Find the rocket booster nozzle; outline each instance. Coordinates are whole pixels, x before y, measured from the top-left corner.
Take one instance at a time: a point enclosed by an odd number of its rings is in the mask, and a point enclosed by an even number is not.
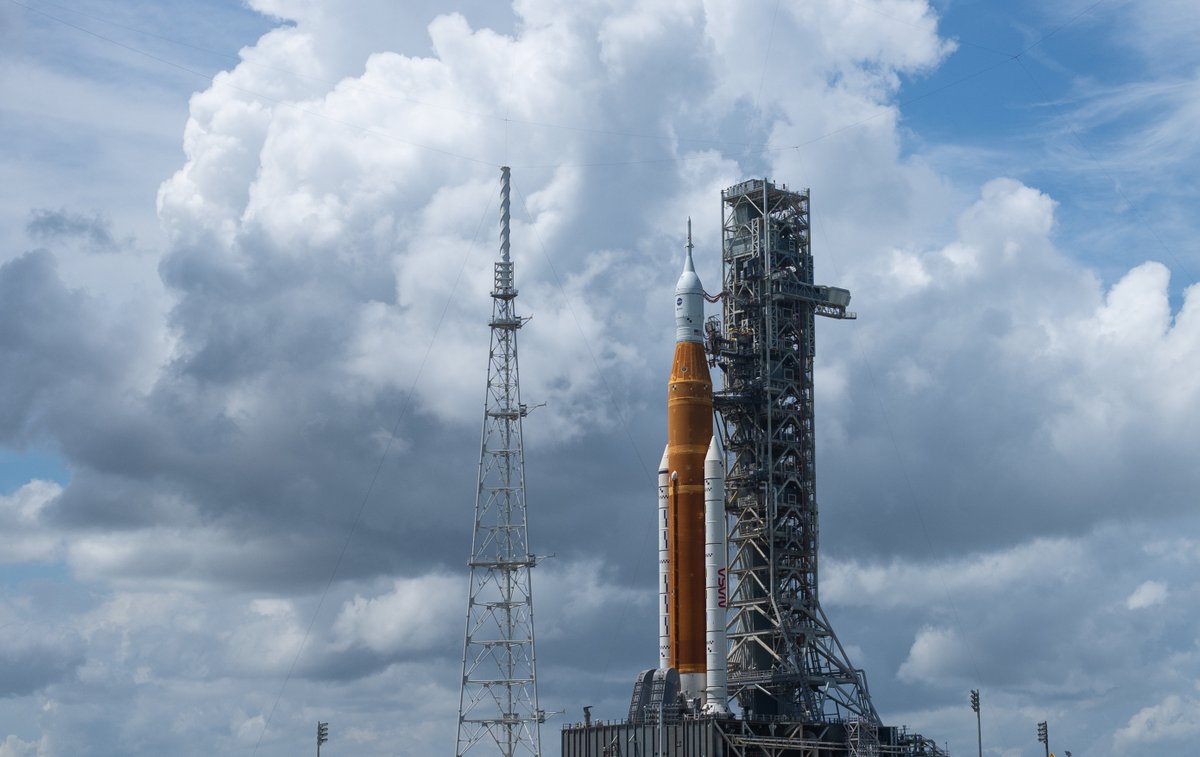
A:
[[[689,218],[687,251],[683,270],[677,282],[675,294],[676,342],[703,342],[702,333],[704,302],[704,290],[700,280],[696,273],[692,256],[691,224]]]

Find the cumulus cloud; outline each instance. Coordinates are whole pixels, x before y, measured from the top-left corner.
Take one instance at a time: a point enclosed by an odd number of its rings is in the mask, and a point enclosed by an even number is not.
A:
[[[391,489],[429,464],[413,451],[458,450],[478,417],[497,187],[494,163],[515,163],[514,233],[522,311],[535,317],[521,336],[526,398],[541,407],[528,423],[532,448],[570,450],[598,432],[640,439],[658,368],[650,356],[669,351],[669,329],[644,329],[643,323],[670,321],[666,292],[679,256],[683,219],[741,172],[736,162],[710,147],[748,136],[723,123],[760,82],[737,79],[729,90],[708,86],[733,69],[735,28],[757,22],[717,4],[666,3],[633,9],[602,3],[578,13],[535,1],[516,7],[521,31],[508,34],[474,24],[463,14],[430,15],[425,47],[387,51],[369,31],[349,33],[357,22],[332,23],[322,4],[270,3],[260,9],[295,23],[274,29],[241,53],[243,61],[192,97],[183,140],[185,163],[159,187],[158,211],[169,241],[159,266],[168,337],[115,320],[93,346],[73,324],[104,322],[93,295],[54,278],[54,255],[35,252],[8,264],[8,276],[33,275],[65,301],[52,313],[77,345],[30,334],[26,341],[49,354],[81,356],[89,395],[52,393],[72,368],[60,363],[38,375],[27,358],[15,373],[11,428],[62,438],[74,474],[53,506],[53,520],[76,528],[117,527],[81,536],[70,549],[70,564],[82,574],[116,580],[189,581],[314,585],[322,579],[287,554],[335,554],[325,526],[354,520],[356,499],[369,500],[370,459],[403,450],[402,470],[388,469],[378,485]],[[926,5],[912,1],[893,8],[915,31],[899,37],[881,32],[884,17],[869,14],[838,21],[840,42],[803,81],[813,95],[874,108],[896,90],[898,74],[925,71],[949,52]],[[421,548],[407,556],[362,549],[343,569],[367,575],[398,559],[443,562],[453,516],[434,510],[412,518],[372,514],[384,529],[417,526]],[[603,177],[630,144],[648,157],[685,158],[666,171],[634,164],[619,169],[654,202],[646,203]],[[88,217],[67,210],[39,214],[29,233],[84,234]],[[691,154],[678,119],[718,125],[706,147]],[[824,45],[826,15],[791,19],[797,31]],[[268,545],[281,513],[292,512],[293,541],[279,550]],[[782,114],[764,108],[759,134],[820,110]],[[630,85],[651,69],[679,74],[650,92]],[[439,456],[447,476],[474,461]],[[436,487],[420,482],[405,491],[429,499]],[[55,322],[31,316],[32,304],[11,323]],[[616,452],[624,444],[619,436],[600,442]],[[34,416],[40,393],[51,413]],[[469,502],[470,489],[461,485],[452,496]]]
[[[1065,584],[1080,576],[1087,553],[1083,544],[1065,539],[1036,539],[1008,550],[978,553],[966,558],[931,565],[908,561],[896,560],[887,565],[832,559],[825,561],[821,587],[824,600],[836,604],[862,604],[876,606],[925,606],[952,597],[960,597],[976,592],[1003,592],[1034,585]]]
[[[462,578],[443,575],[433,575],[410,579],[397,579],[388,593],[369,598],[358,595],[342,606],[332,629],[339,644],[364,646],[374,652],[391,655],[402,654],[409,656],[422,651],[445,639],[446,629],[454,627],[454,621],[463,615],[466,595],[465,582]]]
[[[886,565],[834,562],[824,574],[822,599],[842,641],[865,649],[872,663],[866,667],[877,706],[906,712],[914,690],[983,688],[997,722],[1024,722],[1032,705],[1061,709],[1058,719],[1126,721],[1137,710],[1115,692],[1146,689],[1148,679],[1160,687],[1189,689],[1196,662],[1195,635],[1188,609],[1196,590],[1188,570],[1167,553],[1147,558],[1143,545],[1156,531],[1153,525],[1103,527],[1080,537],[1050,541],[1036,538],[1011,549],[951,560],[922,557],[895,560]],[[1129,597],[1139,595],[1147,573],[1177,577],[1171,582],[1172,601],[1155,604],[1150,612],[1130,612]],[[883,608],[889,622],[876,627],[878,608]],[[943,724],[952,731],[959,727],[949,715]],[[1179,527],[1189,531],[1195,523],[1189,519]],[[932,723],[942,722],[941,716],[931,710]]]
[[[898,674],[902,680],[917,681],[944,680],[949,676],[967,681],[972,652],[953,630],[942,628],[924,628],[918,634],[912,645],[907,659],[901,664]]]
[[[1167,597],[1167,588],[1164,583],[1156,581],[1146,581],[1137,587],[1134,591],[1126,600],[1126,607],[1131,610],[1144,609],[1162,603]]]
[[[0,562],[17,563],[52,560],[59,556],[63,546],[60,534],[41,520],[45,509],[62,491],[61,485],[51,482],[34,480],[20,487],[9,496],[0,495],[0,528],[3,532],[0,536]]]
[[[39,745],[37,742],[27,742],[20,739],[14,735],[9,734],[0,747],[0,757],[38,757]]]
[[[850,535],[846,548],[891,551],[927,548],[920,523],[935,522],[959,544],[979,548],[1010,544],[1032,525],[1054,534],[1079,533],[1125,513],[1135,500],[1144,516],[1166,518],[1187,510],[1186,499],[1173,494],[1194,488],[1194,468],[1184,460],[1192,439],[1195,383],[1187,377],[1200,355],[1194,287],[1185,289],[1179,307],[1171,308],[1167,268],[1153,261],[1139,265],[1106,288],[1087,267],[1072,260],[1054,243],[1056,202],[1043,192],[1008,178],[986,183],[976,201],[959,214],[957,239],[934,250],[880,250],[876,268],[856,268],[855,295],[870,303],[859,322],[822,330],[825,353],[836,352],[831,370],[852,376],[849,387],[819,401],[834,424],[823,447],[824,477],[840,506],[826,509],[838,527],[825,531]],[[858,526],[879,506],[904,515],[905,538]],[[907,314],[919,311],[936,315],[914,330]],[[1150,471],[1162,485],[1147,490],[1134,484]],[[884,477],[854,475],[863,468],[890,472]],[[905,272],[896,288],[892,273],[899,264]]]
[[[277,598],[264,598],[251,601],[243,613],[241,620],[226,636],[225,641],[231,667],[244,669],[251,672],[284,675],[290,670],[308,636],[304,620],[291,601]]]
[[[1200,702],[1192,698],[1186,698],[1175,695],[1168,695],[1156,704],[1143,707],[1115,734],[1115,743],[1120,748],[1134,748],[1138,745],[1172,743],[1183,745],[1191,742],[1200,731]]]

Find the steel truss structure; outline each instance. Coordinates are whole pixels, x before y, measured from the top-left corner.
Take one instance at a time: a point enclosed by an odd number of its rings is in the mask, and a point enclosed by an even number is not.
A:
[[[814,383],[815,315],[850,319],[848,290],[814,285],[809,218],[809,194],[755,178],[722,191],[723,265],[723,325],[713,317],[706,326],[712,362],[724,372],[724,388],[714,396],[724,446],[731,458],[727,476],[727,511],[730,515],[729,687],[748,714],[817,723],[837,720],[855,724],[855,731],[864,735],[879,724],[863,671],[851,665],[818,600],[818,511],[815,493]]]
[[[514,755],[540,755],[540,727],[545,715],[538,705],[531,572],[537,561],[529,549],[525,492],[522,420],[528,412],[520,397],[516,333],[525,321],[515,313],[514,304],[517,294],[510,252],[510,168],[502,167],[500,258],[495,264],[490,348],[470,573],[470,584],[464,646],[456,757],[461,757],[473,748],[510,757]]]

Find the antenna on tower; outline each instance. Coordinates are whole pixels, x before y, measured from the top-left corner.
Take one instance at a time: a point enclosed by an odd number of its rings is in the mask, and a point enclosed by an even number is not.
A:
[[[482,743],[484,752],[494,745],[504,757],[524,755],[540,756],[540,724],[546,719],[537,698],[532,589],[530,572],[538,560],[529,548],[525,495],[522,420],[528,412],[520,397],[516,333],[525,321],[514,313],[514,302],[517,295],[510,256],[510,168],[501,168],[500,260],[495,263],[491,336],[470,572],[470,585],[466,620],[456,756],[461,757]]]

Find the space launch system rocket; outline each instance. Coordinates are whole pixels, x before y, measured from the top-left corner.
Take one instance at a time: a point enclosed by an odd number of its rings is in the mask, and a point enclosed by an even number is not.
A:
[[[817,507],[815,502],[812,369],[815,315],[851,320],[848,290],[813,284],[808,190],[794,191],[765,179],[747,179],[721,192],[722,294],[706,296],[694,261],[690,219],[683,268],[674,290],[675,334],[673,359],[667,384],[667,439],[657,474],[658,660],[641,668],[633,680],[627,719],[591,721],[562,727],[562,757],[616,754],[684,757],[768,753],[780,757],[888,754],[906,757],[948,757],[930,738],[882,723],[870,699],[864,671],[851,664],[817,600]],[[724,299],[725,324],[705,321],[705,303]],[[722,371],[725,388],[715,393],[712,373]],[[771,429],[806,429],[805,433],[775,435]],[[766,380],[770,391],[745,391]],[[741,713],[729,711],[735,700]]]
[[[707,712],[727,713],[725,636],[726,564],[724,493],[724,459],[713,431],[713,387],[703,343],[704,291],[694,267],[689,219],[687,255],[675,292],[675,351],[668,386],[668,437],[658,479],[659,573],[659,667],[677,669],[684,701],[702,700]]]

